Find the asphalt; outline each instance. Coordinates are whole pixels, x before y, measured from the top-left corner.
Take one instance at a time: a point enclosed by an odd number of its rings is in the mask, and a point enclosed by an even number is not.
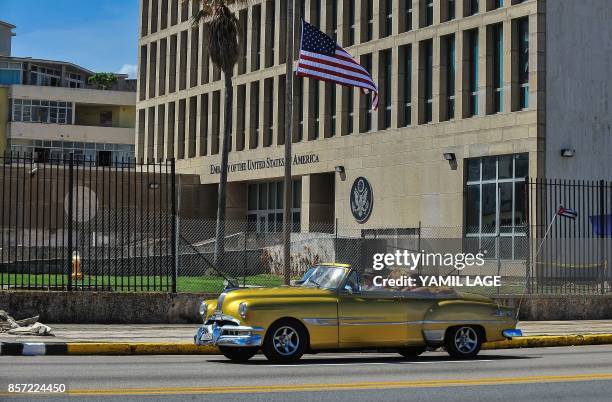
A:
[[[362,401],[411,400],[434,401],[440,400],[475,401],[507,400],[602,401],[609,400],[612,383],[612,345],[545,348],[483,351],[475,361],[451,361],[445,353],[427,353],[416,359],[406,360],[391,354],[325,354],[306,356],[300,363],[289,365],[273,365],[258,354],[249,364],[234,364],[219,356],[59,356],[25,357],[0,356],[0,400],[13,395],[7,393],[7,383],[65,383],[71,396],[57,395],[52,400],[157,400],[292,401]],[[32,395],[23,395],[17,399],[30,400]]]
[[[52,324],[47,324],[52,328],[55,336],[50,337],[10,335],[6,333],[0,333],[0,342],[43,342],[47,343],[76,342],[84,343],[109,342],[152,342],[175,343],[191,343],[198,324],[119,324],[113,325],[91,324]],[[612,334],[612,320],[577,320],[573,321],[522,321],[517,326],[522,329],[525,336],[546,335]]]

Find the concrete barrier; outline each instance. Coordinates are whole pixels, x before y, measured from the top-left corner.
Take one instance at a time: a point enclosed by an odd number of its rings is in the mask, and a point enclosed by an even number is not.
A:
[[[198,306],[202,297],[215,299],[216,295],[181,293],[177,294],[165,293],[126,293],[78,291],[70,292],[24,291],[0,291],[0,308],[9,312],[17,318],[39,315],[41,322],[54,323],[143,324],[182,324],[199,323]],[[558,295],[554,296],[534,295],[527,295],[523,298],[520,316],[520,320],[583,320],[612,319],[612,294],[610,295]],[[520,295],[502,295],[494,297],[500,304],[515,307],[519,304]]]

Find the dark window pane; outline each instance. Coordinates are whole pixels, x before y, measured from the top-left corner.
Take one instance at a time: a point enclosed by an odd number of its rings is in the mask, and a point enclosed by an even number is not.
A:
[[[523,178],[528,176],[528,154],[520,154],[514,156],[515,160],[515,177],[518,178]]]
[[[519,182],[514,184],[515,186],[515,204],[514,208],[515,212],[514,223],[516,226],[525,224],[527,220],[526,215],[526,199],[525,195],[526,191],[526,187],[524,182]]]
[[[267,209],[267,184],[269,183],[263,183],[259,185],[259,198],[258,209],[263,210],[263,209]]]
[[[257,208],[257,185],[255,184],[249,184],[248,189],[248,209],[251,210],[256,210]]]
[[[467,192],[465,209],[466,215],[466,233],[478,233],[479,231],[480,200],[480,185],[471,185],[467,187]]]
[[[494,233],[496,228],[496,192],[497,188],[496,184],[490,183],[492,184],[484,184],[482,187],[483,194],[482,195],[482,233]]]
[[[488,157],[490,158],[483,158],[483,170],[482,179],[485,180],[492,180],[496,179],[496,162],[497,158],[493,157]]]
[[[512,178],[512,157],[513,156],[510,155],[506,156],[500,156],[499,159],[498,170],[499,179],[503,179]]]
[[[502,229],[502,232],[507,232],[508,227],[511,227],[513,222],[512,219],[512,214],[513,210],[512,203],[512,197],[513,183],[502,183],[499,185],[500,207],[500,226],[505,226],[507,227]]]
[[[480,165],[481,159],[469,159],[467,162],[467,180],[470,181],[479,181],[480,179]]]

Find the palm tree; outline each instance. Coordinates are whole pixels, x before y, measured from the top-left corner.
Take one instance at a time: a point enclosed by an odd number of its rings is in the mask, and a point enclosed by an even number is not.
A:
[[[208,32],[208,49],[211,60],[224,74],[225,94],[224,103],[225,107],[224,130],[222,141],[221,168],[218,196],[216,231],[216,238],[214,254],[215,264],[219,269],[224,269],[225,214],[226,204],[227,178],[229,145],[231,136],[233,87],[232,82],[233,69],[239,57],[239,48],[238,44],[239,26],[238,20],[228,7],[247,2],[244,0],[190,0],[202,2],[202,7],[192,18],[192,22],[195,27],[201,23]]]

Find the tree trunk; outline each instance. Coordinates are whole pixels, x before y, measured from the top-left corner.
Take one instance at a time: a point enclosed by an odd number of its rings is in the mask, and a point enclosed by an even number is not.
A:
[[[217,268],[223,271],[225,270],[224,260],[225,244],[225,218],[227,185],[228,163],[228,156],[231,138],[232,112],[233,94],[232,79],[233,69],[224,71],[225,94],[224,103],[225,103],[224,128],[222,143],[221,168],[218,192],[217,220],[216,225],[216,239],[214,253],[215,264]]]

